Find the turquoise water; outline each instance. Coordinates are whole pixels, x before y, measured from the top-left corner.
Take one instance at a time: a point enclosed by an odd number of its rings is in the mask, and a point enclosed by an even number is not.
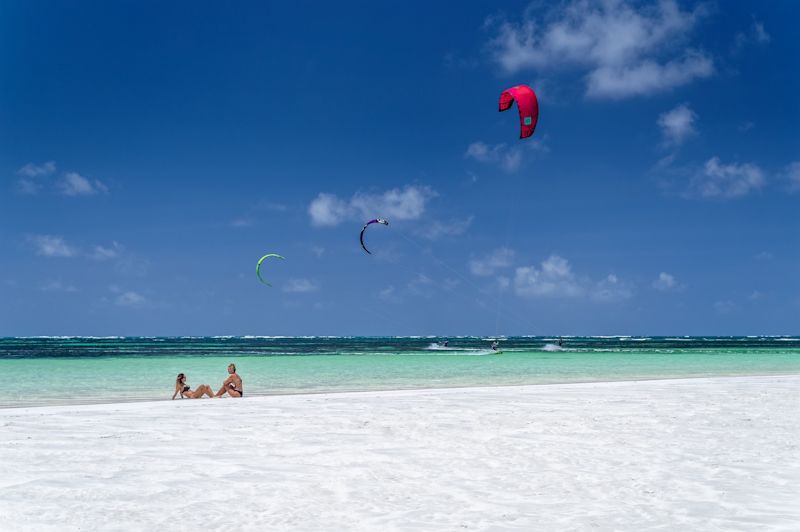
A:
[[[235,362],[244,381],[246,396],[269,394],[466,386],[484,386],[736,375],[800,374],[800,337],[633,338],[625,337],[564,338],[560,349],[557,338],[521,337],[501,339],[501,354],[491,352],[487,338],[450,338],[448,350],[437,348],[438,338],[278,338],[226,337],[222,338],[0,338],[0,373],[5,384],[0,391],[0,407],[164,399],[171,397],[177,372],[187,373],[189,385],[208,384],[217,389],[226,376],[227,363]]]

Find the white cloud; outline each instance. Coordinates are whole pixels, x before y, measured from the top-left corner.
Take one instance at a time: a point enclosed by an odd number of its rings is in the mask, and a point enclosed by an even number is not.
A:
[[[474,218],[472,215],[464,219],[454,219],[447,222],[442,222],[435,220],[423,228],[422,235],[431,240],[435,240],[442,237],[457,236],[464,234],[471,225]]]
[[[396,290],[393,285],[389,285],[383,289],[378,292],[378,297],[382,300],[391,303],[399,303],[402,299],[396,294]]]
[[[784,173],[785,178],[788,182],[790,192],[800,192],[800,161],[796,161],[798,162],[793,162],[786,166]]]
[[[77,288],[72,285],[62,283],[60,280],[55,280],[40,286],[40,291],[50,292],[52,291],[57,292],[61,292],[74,293],[78,291]]]
[[[287,283],[283,286],[283,291],[289,293],[309,293],[319,291],[319,285],[308,279],[302,278],[297,278],[295,279],[289,279]]]
[[[662,291],[668,291],[680,288],[680,286],[673,275],[665,272],[660,272],[658,278],[652,282],[652,286],[656,289]]]
[[[469,158],[485,163],[496,163],[504,170],[508,172],[515,172],[519,167],[522,160],[522,150],[518,147],[509,147],[505,144],[498,144],[491,147],[482,141],[477,141],[470,144],[465,153],[465,157]]]
[[[427,202],[437,195],[430,187],[407,186],[402,189],[392,189],[379,195],[365,194],[356,194],[351,201],[352,206],[360,213],[362,218],[377,210],[381,217],[400,220],[412,220],[419,219],[425,211]]]
[[[724,165],[716,155],[705,163],[703,171],[692,178],[691,189],[694,194],[704,198],[734,198],[744,196],[763,187],[766,183],[766,178],[762,169],[756,165],[751,163],[740,164],[734,163]]]
[[[541,297],[564,298],[587,297],[600,302],[613,302],[628,299],[633,296],[633,289],[631,285],[612,273],[594,283],[589,279],[576,276],[567,260],[557,255],[552,255],[540,263],[539,267],[533,266],[516,267],[513,283],[514,293],[520,297],[537,298]]]
[[[661,130],[665,145],[680,145],[689,137],[696,133],[694,125],[698,115],[685,103],[675,107],[671,110],[663,113],[658,118],[657,123]]]
[[[48,176],[52,174],[56,171],[56,164],[52,160],[41,164],[29,163],[17,170],[17,175],[21,176],[17,183],[17,189],[19,193],[29,195],[34,195],[43,187],[37,180],[37,178]]]
[[[29,238],[35,247],[38,255],[49,257],[73,257],[77,255],[77,249],[67,244],[62,237],[50,235],[36,235]]]
[[[308,210],[313,225],[318,226],[327,226],[336,225],[342,222],[345,218],[349,217],[350,211],[350,207],[346,201],[341,200],[333,194],[321,193],[310,204]]]
[[[372,217],[380,217],[399,221],[419,219],[425,211],[428,202],[438,194],[429,187],[408,185],[401,189],[397,188],[388,190],[380,194],[356,193],[348,200],[341,199],[335,195],[321,192],[310,204],[308,210],[312,225],[319,226],[333,226],[349,219],[366,219]]]
[[[115,241],[114,241],[110,247],[105,247],[100,245],[96,245],[91,253],[90,258],[101,261],[118,258],[124,250],[124,246]]]
[[[118,294],[114,301],[116,305],[124,307],[140,307],[145,305],[149,302],[146,297],[134,291],[125,291]]]
[[[32,178],[46,176],[53,174],[56,170],[56,165],[54,161],[49,161],[41,164],[29,163],[17,170],[17,174],[24,177]]]
[[[246,228],[254,226],[254,221],[250,218],[244,217],[240,217],[234,219],[229,223],[230,227],[237,228]]]
[[[514,288],[517,295],[527,297],[551,296],[556,297],[574,297],[584,295],[585,291],[575,277],[567,260],[557,255],[552,255],[541,263],[540,269],[533,266],[517,267],[515,273]]]
[[[511,285],[511,280],[509,277],[500,275],[495,280],[497,289],[501,291],[505,291],[509,289]]]
[[[763,23],[758,21],[754,21],[752,29],[752,33],[757,43],[763,44],[770,43],[771,39],[770,35],[765,31]]]
[[[751,44],[760,45],[766,45],[771,41],[771,37],[765,30],[763,23],[754,19],[752,24],[747,32],[739,32],[736,36],[734,43],[734,52],[740,52],[742,49]]]
[[[443,288],[446,290],[451,291],[455,289],[461,285],[461,280],[457,279],[450,278],[446,278],[444,279]]]
[[[772,253],[765,251],[763,251],[754,256],[756,260],[765,261],[773,260],[774,256]]]
[[[473,259],[469,261],[469,268],[472,274],[478,276],[488,276],[492,275],[497,271],[509,267],[513,264],[515,257],[515,252],[511,249],[504,247],[493,250],[487,257],[479,259]]]
[[[752,129],[755,125],[755,123],[751,121],[746,121],[742,123],[741,123],[737,128],[739,132],[744,133],[745,133]]]
[[[69,196],[93,195],[99,193],[104,193],[108,192],[107,186],[97,179],[91,180],[75,172],[67,172],[59,183],[58,186],[62,194]]]
[[[324,247],[320,246],[312,246],[311,248],[311,252],[318,258],[322,257],[325,252],[326,251]]]
[[[586,71],[586,95],[600,98],[619,98],[654,93],[687,84],[696,79],[710,76],[714,69],[712,59],[705,52],[687,47],[688,36],[703,12],[702,6],[690,12],[682,11],[676,0],[663,0],[656,4],[636,4],[622,0],[555,2],[545,14],[535,13],[534,9],[528,9],[520,23],[501,22],[489,46],[494,60],[507,74],[535,68],[538,72],[574,67]],[[499,25],[490,20],[489,26]]]
[[[600,98],[619,98],[656,93],[687,84],[697,78],[709,77],[713,72],[713,64],[710,58],[701,53],[692,51],[687,53],[684,58],[673,60],[663,64],[648,60],[631,67],[602,67],[595,70],[588,76],[588,84],[587,95]]]
[[[619,277],[613,274],[609,274],[605,278],[594,284],[590,293],[592,299],[604,302],[612,302],[619,301],[631,298],[633,294],[632,289],[628,284],[619,279]]]
[[[126,253],[119,256],[115,262],[115,269],[121,274],[128,276],[141,277],[145,276],[151,267],[151,263],[148,259],[140,257],[130,253]]]
[[[433,280],[425,274],[420,273],[408,283],[408,288],[411,293],[417,295],[428,295],[430,292],[430,288],[433,284]]]

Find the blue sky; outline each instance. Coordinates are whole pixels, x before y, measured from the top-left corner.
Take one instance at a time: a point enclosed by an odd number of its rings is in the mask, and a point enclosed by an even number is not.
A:
[[[795,2],[572,2],[466,2],[453,6],[400,2],[309,3],[85,2],[78,6],[45,2],[7,2],[0,23],[0,335],[423,334],[800,334],[800,127],[800,49],[795,28],[800,8]],[[540,120],[534,137],[519,141],[517,112],[497,113],[497,100],[503,88],[528,83],[540,94]],[[287,257],[264,267],[272,289],[259,284],[253,271],[259,256],[272,251]],[[392,225],[369,228],[370,257],[360,249],[357,236],[364,221],[385,216]]]

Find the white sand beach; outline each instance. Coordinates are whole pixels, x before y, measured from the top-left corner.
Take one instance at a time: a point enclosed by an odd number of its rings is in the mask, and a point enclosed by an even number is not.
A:
[[[541,530],[799,530],[800,519],[800,376],[719,378],[438,390],[302,395],[10,409],[0,410],[0,531],[83,530]]]

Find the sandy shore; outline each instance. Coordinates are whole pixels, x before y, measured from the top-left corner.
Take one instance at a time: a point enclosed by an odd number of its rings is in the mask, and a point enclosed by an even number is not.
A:
[[[233,400],[176,401],[0,410],[0,531],[81,530],[435,530],[799,530],[800,521],[800,376],[723,378],[658,381],[262,397]]]

